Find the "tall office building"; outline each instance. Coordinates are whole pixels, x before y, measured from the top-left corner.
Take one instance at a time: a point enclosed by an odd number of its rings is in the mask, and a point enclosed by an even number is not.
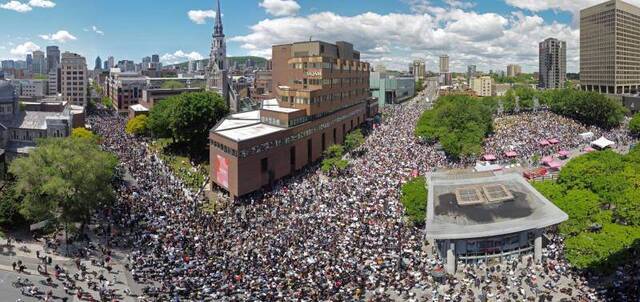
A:
[[[32,72],[35,73],[42,74],[46,74],[47,72],[46,67],[47,69],[47,63],[44,52],[37,50],[39,51],[34,51],[32,55],[33,57],[32,68]]]
[[[424,80],[426,76],[426,65],[424,60],[414,60],[413,64],[412,65],[412,74],[415,79],[416,83],[419,80]]]
[[[618,0],[612,0],[584,9],[580,13],[580,79],[582,90],[613,94],[634,94],[640,92],[640,46],[640,34],[640,8]]]
[[[88,80],[86,60],[85,58],[75,53],[65,52],[62,56],[60,68],[61,81],[61,91],[63,100],[67,101],[74,105],[86,106],[87,102],[87,88]]]
[[[54,70],[59,67],[60,63],[60,51],[58,47],[59,46],[47,46],[46,48],[47,62],[47,72]]]
[[[95,70],[100,70],[102,67],[102,61],[100,57],[98,56],[95,61],[94,71]]]
[[[515,77],[521,74],[522,72],[521,66],[519,65],[513,64],[509,64],[511,65],[507,65],[507,76],[510,77]]]
[[[32,54],[27,54],[26,57],[26,66],[27,70],[32,71],[33,58]]]
[[[553,38],[549,38],[539,43],[539,87],[547,89],[564,88],[566,77],[566,42]]]
[[[151,63],[151,57],[149,56],[144,57],[142,59],[142,63]]]
[[[151,57],[151,62],[154,63],[158,63],[160,62],[160,58],[158,54],[153,54]]]
[[[471,86],[473,78],[476,76],[477,70],[476,65],[469,65],[467,68],[467,85]]]
[[[441,55],[439,59],[439,67],[440,73],[448,73],[450,72],[449,65],[449,56],[447,55]]]

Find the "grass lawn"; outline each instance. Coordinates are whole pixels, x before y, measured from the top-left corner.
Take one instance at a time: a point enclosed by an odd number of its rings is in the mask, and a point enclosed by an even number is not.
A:
[[[171,139],[158,139],[151,144],[151,149],[157,152],[162,160],[170,167],[174,174],[182,180],[185,185],[194,190],[199,190],[202,186],[207,176],[209,164],[206,162],[199,163],[194,165],[185,154],[180,154],[172,145]]]

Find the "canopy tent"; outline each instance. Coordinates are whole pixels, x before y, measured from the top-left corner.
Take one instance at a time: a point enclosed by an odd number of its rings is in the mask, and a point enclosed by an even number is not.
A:
[[[549,168],[558,170],[562,165],[562,162],[558,161],[553,161],[549,163],[548,164]]]
[[[600,149],[604,149],[612,146],[616,144],[614,142],[607,139],[603,136],[599,138],[599,139],[592,142],[591,141],[591,146],[596,147]]]
[[[584,148],[583,151],[588,153],[591,152],[595,151],[596,150],[591,147],[588,146]]]
[[[550,145],[550,142],[547,140],[543,140],[539,141],[539,144],[542,146],[546,146]]]
[[[594,137],[594,133],[592,132],[584,132],[586,133],[582,133],[578,135],[584,140],[588,140],[593,138]]]
[[[549,156],[546,156],[542,158],[541,161],[542,163],[547,164],[553,161],[553,157]]]
[[[570,154],[570,152],[566,150],[560,150],[558,153],[560,156],[565,157],[569,156]]]
[[[511,157],[515,157],[517,156],[517,152],[513,151],[508,151],[504,153],[506,155],[504,156]]]
[[[492,161],[496,160],[496,156],[492,154],[487,154],[483,155],[482,159],[486,161]]]
[[[560,141],[558,139],[554,138],[550,139],[547,141],[551,144],[558,144]]]

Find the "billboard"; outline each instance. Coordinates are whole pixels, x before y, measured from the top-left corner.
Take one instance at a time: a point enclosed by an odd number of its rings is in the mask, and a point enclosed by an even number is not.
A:
[[[217,166],[216,173],[216,182],[221,186],[227,189],[228,189],[228,160],[224,157],[220,155],[216,155]]]

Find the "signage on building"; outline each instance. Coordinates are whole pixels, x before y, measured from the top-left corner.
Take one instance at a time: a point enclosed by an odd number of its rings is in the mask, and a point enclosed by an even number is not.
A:
[[[307,76],[312,76],[312,77],[316,76],[320,76],[322,75],[320,71],[308,71],[304,74]]]
[[[217,155],[217,164],[216,177],[217,183],[227,189],[228,189],[228,166],[229,168],[228,162],[226,158],[221,156],[222,155]]]

